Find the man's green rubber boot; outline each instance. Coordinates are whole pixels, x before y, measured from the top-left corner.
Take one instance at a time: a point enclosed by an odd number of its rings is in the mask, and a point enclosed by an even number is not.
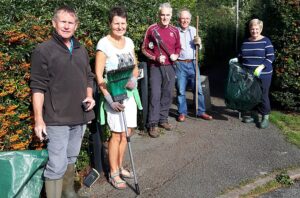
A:
[[[63,183],[62,198],[79,198],[80,196],[75,192],[74,185],[74,179],[75,169],[74,164],[69,164],[63,178]]]
[[[47,198],[61,198],[62,188],[62,179],[56,180],[52,180],[46,179],[45,182],[45,187]]]

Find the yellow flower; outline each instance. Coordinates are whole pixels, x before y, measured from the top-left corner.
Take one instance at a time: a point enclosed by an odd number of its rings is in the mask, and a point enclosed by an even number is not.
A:
[[[23,132],[24,131],[20,129],[15,132],[18,134],[22,134]]]
[[[19,106],[17,105],[12,105],[7,108],[7,112],[9,112],[14,110]]]
[[[93,43],[91,39],[86,39],[85,43],[86,47],[90,47],[93,46]]]
[[[28,70],[30,68],[30,64],[28,63],[22,63],[21,65],[20,63],[20,68],[23,69]]]
[[[26,149],[26,145],[23,143],[17,143],[19,144],[15,144],[11,146],[12,148],[12,150],[25,150]]]
[[[5,96],[9,94],[6,92],[1,92],[0,95],[0,97],[4,97]]]
[[[14,142],[18,140],[19,140],[19,135],[14,135],[10,137],[10,142]]]
[[[6,129],[10,126],[11,123],[7,120],[3,120],[1,129],[5,130]]]
[[[33,25],[32,28],[34,30],[41,30],[42,28],[41,27],[37,25]]]
[[[11,116],[16,115],[16,112],[14,111],[9,111],[4,114],[7,116]]]
[[[0,138],[7,134],[7,131],[5,130],[0,130]]]
[[[20,119],[24,119],[30,116],[26,113],[23,113],[19,115],[18,118]]]
[[[0,111],[5,109],[5,106],[4,106],[0,104]]]

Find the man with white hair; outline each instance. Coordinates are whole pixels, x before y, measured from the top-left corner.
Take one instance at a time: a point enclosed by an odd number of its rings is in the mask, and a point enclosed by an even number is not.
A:
[[[178,92],[177,93],[178,111],[179,115],[177,119],[180,122],[184,122],[187,114],[186,89],[188,82],[190,81],[191,86],[195,95],[196,79],[196,69],[199,70],[197,78],[198,78],[198,92],[197,90],[198,98],[198,107],[196,116],[205,120],[212,120],[212,116],[211,116],[206,113],[204,96],[202,90],[200,78],[200,71],[196,64],[195,59],[195,55],[196,45],[198,45],[201,50],[201,41],[200,37],[196,36],[196,27],[190,26],[191,18],[191,12],[187,9],[183,9],[178,12],[179,25],[178,29],[180,34],[181,49],[180,54],[177,60],[176,74],[177,78],[176,80]]]
[[[159,8],[159,16],[160,22],[150,25],[145,34],[142,50],[143,54],[148,57],[150,69],[150,98],[148,122],[149,135],[154,138],[159,137],[158,126],[159,126],[167,130],[172,130],[172,128],[168,121],[169,109],[171,105],[173,96],[173,92],[175,84],[175,78],[174,61],[176,61],[180,52],[180,41],[178,29],[170,24],[170,22],[172,15],[172,6],[168,3],[162,3]]]

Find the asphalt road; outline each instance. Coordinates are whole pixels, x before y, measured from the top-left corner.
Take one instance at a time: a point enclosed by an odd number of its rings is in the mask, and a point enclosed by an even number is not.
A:
[[[250,180],[271,172],[276,169],[284,168],[292,166],[298,166],[300,163],[300,150],[294,146],[286,142],[278,129],[272,125],[267,129],[262,130],[257,128],[254,124],[244,124],[238,118],[238,113],[225,108],[222,99],[212,97],[213,106],[212,113],[215,119],[211,121],[188,119],[183,123],[176,122],[174,117],[170,117],[170,121],[175,128],[172,132],[162,131],[162,135],[158,138],[154,139],[147,136],[134,135],[132,139],[132,149],[138,178],[138,182],[141,192],[140,197],[201,197],[205,198],[216,197],[229,187],[237,186],[244,181]],[[91,197],[136,197],[135,193],[130,187],[122,191],[114,189],[103,176],[96,184],[89,189],[81,188],[81,192]],[[130,167],[128,155],[126,161],[126,166]],[[128,180],[129,184],[133,185],[133,181]]]
[[[172,106],[169,122],[174,126],[174,131],[162,131],[160,138],[152,138],[135,134],[131,140],[134,160],[138,178],[138,182],[141,193],[140,197],[186,198],[184,197],[211,198],[216,197],[229,188],[237,186],[242,182],[249,181],[271,172],[277,169],[300,165],[300,149],[286,142],[276,127],[272,125],[267,129],[259,129],[253,124],[244,124],[238,118],[238,112],[226,109],[221,93],[222,89],[222,83],[214,83],[219,79],[215,76],[210,78],[210,87],[218,92],[212,92],[211,96],[212,100],[212,108],[210,113],[215,117],[213,121],[196,120],[193,118],[188,119],[183,123],[178,123],[175,119],[176,105]],[[134,190],[130,187],[124,190],[115,190],[107,181],[103,174],[100,179],[90,189],[83,187],[79,192],[90,197],[107,197],[111,198],[128,197],[136,197]],[[130,167],[130,163],[128,155],[124,167]],[[127,180],[129,186],[134,187],[134,180]]]
[[[295,183],[295,184],[290,187],[283,188],[275,190],[271,192],[262,195],[258,198],[299,198],[300,196],[300,183],[298,182]]]

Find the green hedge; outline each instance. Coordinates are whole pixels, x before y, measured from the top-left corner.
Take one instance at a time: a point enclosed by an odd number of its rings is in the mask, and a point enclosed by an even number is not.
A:
[[[274,13],[274,17],[269,17],[268,24],[266,25],[270,25],[269,32],[272,37],[272,41],[276,48],[276,59],[274,65],[274,70],[275,68],[273,83],[271,92],[272,98],[275,102],[283,108],[289,110],[300,111],[300,0],[274,0],[270,2],[270,12]]]
[[[7,150],[40,149],[43,145],[33,139],[33,120],[31,104],[31,98],[29,86],[30,68],[30,59],[31,53],[37,44],[47,40],[52,30],[51,21],[54,9],[62,4],[61,0],[0,0],[0,151]],[[72,6],[78,11],[80,22],[80,26],[75,35],[87,49],[91,58],[91,66],[94,66],[93,60],[95,55],[95,47],[98,40],[109,32],[107,15],[110,8],[116,5],[122,5],[127,9],[129,26],[127,35],[135,41],[137,53],[147,27],[152,23],[156,22],[158,6],[163,1],[149,0],[141,0],[137,1],[133,0],[126,1],[120,0],[115,1],[89,0],[85,1],[79,0],[66,0],[64,3]],[[174,7],[187,3],[191,6],[195,5],[194,1],[181,0],[177,1],[172,1]]]

